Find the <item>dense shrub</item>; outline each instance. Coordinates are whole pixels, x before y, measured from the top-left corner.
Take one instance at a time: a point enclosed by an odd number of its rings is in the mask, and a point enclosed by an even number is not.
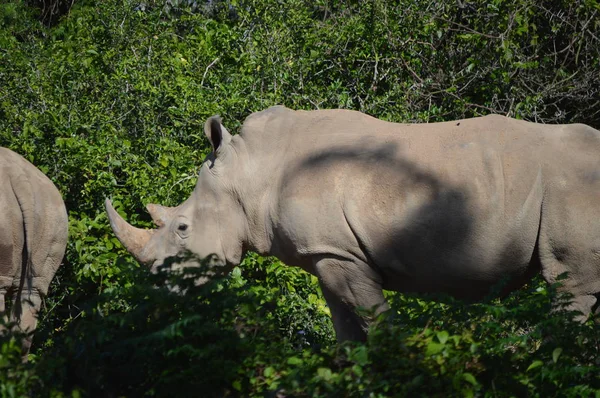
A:
[[[70,238],[65,262],[53,283],[28,364],[20,364],[14,338],[4,336],[0,342],[0,390],[3,395],[162,395],[203,391],[201,395],[352,396],[427,395],[554,396],[598,394],[598,341],[592,326],[571,324],[559,311],[547,317],[552,292],[537,281],[503,301],[472,305],[390,294],[393,311],[381,321],[367,344],[334,345],[328,312],[313,276],[251,253],[231,277],[176,295],[156,286],[164,281],[141,270],[110,232],[102,204],[107,196],[134,225],[150,227],[145,203],[180,204],[192,191],[198,167],[210,148],[201,130],[206,117],[218,113],[234,133],[248,114],[281,103],[293,108],[353,108],[387,120],[429,122],[496,112],[545,123],[582,122],[599,128],[600,6],[596,0],[535,2],[530,0],[423,1],[251,0],[197,2],[179,1],[61,1],[0,3],[0,144],[23,154],[50,177],[62,192],[70,214]],[[44,6],[66,4],[67,8],[44,20]]]
[[[176,275],[169,280],[183,288],[184,294],[172,293],[163,287],[164,277],[139,273],[136,284],[123,288],[109,289],[95,299],[86,303],[85,314],[81,320],[72,324],[63,336],[40,361],[38,368],[52,370],[59,368],[67,374],[61,380],[63,390],[79,387],[98,395],[137,394],[142,391],[149,395],[165,396],[175,394],[187,395],[194,391],[204,391],[206,396],[220,396],[233,389],[232,383],[240,377],[239,372],[244,365],[257,366],[244,361],[254,352],[263,353],[269,349],[264,336],[277,335],[277,322],[266,323],[266,329],[258,321],[265,313],[260,303],[246,287],[238,271],[228,280],[217,280],[198,288],[189,277],[202,274],[197,270],[184,278]],[[55,389],[58,383],[48,374],[48,380]],[[118,303],[126,304],[127,310],[118,310]]]

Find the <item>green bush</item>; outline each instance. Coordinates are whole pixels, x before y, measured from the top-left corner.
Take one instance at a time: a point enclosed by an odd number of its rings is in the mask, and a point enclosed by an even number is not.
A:
[[[218,113],[233,133],[250,113],[278,103],[299,109],[350,107],[390,121],[432,122],[495,112],[545,123],[584,122],[599,129],[600,5],[596,0],[536,2],[530,0],[402,1],[281,0],[179,1],[88,0],[72,2],[3,2],[0,6],[0,144],[26,156],[55,182],[67,204],[70,220],[70,238],[64,263],[52,284],[28,364],[21,364],[14,335],[0,339],[0,390],[3,396],[158,395],[166,394],[317,396],[463,395],[480,396],[598,396],[598,341],[591,325],[571,324],[560,311],[547,316],[553,291],[536,282],[505,299],[472,306],[389,293],[393,311],[381,319],[367,344],[334,345],[329,313],[313,276],[251,253],[231,276],[178,296],[155,286],[165,284],[161,276],[149,276],[123,249],[109,228],[102,202],[110,196],[118,211],[136,226],[152,227],[144,206],[149,202],[178,205],[191,193],[201,161],[210,150],[201,128],[207,117]],[[69,5],[68,13],[56,12],[47,20],[42,7]]]

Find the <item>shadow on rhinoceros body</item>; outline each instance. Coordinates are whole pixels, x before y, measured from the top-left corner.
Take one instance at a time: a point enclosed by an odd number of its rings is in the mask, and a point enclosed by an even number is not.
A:
[[[508,267],[507,272],[497,272],[493,275],[468,275],[473,270],[477,270],[483,262],[492,262],[491,268],[497,269],[514,260],[513,251],[519,243],[516,238],[509,238],[490,255],[484,250],[477,254],[476,241],[481,237],[476,234],[488,230],[476,225],[478,205],[465,186],[446,181],[420,165],[405,158],[399,144],[393,142],[375,146],[366,141],[333,147],[305,158],[285,173],[280,191],[285,197],[290,185],[305,180],[327,179],[329,175],[346,175],[342,180],[348,184],[338,187],[333,180],[317,185],[324,189],[342,189],[344,198],[355,203],[356,212],[352,215],[347,202],[344,217],[353,234],[347,241],[358,246],[359,251],[366,254],[362,259],[382,273],[382,285],[384,289],[410,293],[445,294],[469,301],[478,301],[494,290],[502,296],[521,286],[540,270],[540,262],[537,256],[537,247],[530,246],[526,257],[530,260],[518,267]],[[383,201],[382,217],[370,217],[368,213]],[[319,197],[313,184],[309,189],[314,196]],[[356,252],[356,248],[348,248],[348,252]],[[456,274],[462,280],[457,282]]]

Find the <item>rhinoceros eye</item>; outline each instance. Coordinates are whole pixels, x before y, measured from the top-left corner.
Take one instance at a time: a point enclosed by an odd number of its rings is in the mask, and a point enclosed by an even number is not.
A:
[[[189,235],[190,229],[191,229],[189,224],[185,222],[179,221],[176,225],[176,232],[178,236],[182,239],[186,239]]]

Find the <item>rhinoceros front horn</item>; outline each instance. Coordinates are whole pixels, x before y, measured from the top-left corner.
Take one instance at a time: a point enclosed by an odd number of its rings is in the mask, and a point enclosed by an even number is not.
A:
[[[123,245],[136,259],[140,264],[149,265],[155,260],[151,254],[147,245],[154,232],[153,230],[147,230],[134,227],[122,218],[113,207],[109,199],[106,198],[105,205],[111,227],[116,236]]]

